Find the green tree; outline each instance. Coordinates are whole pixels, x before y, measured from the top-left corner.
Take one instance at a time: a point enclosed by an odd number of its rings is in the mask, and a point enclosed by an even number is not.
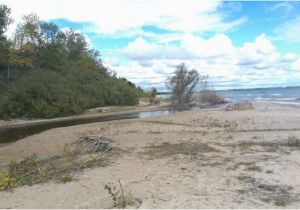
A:
[[[149,101],[151,105],[154,104],[156,104],[158,102],[154,99],[156,99],[157,93],[158,93],[157,88],[152,87],[150,92],[148,93],[149,97]]]
[[[12,22],[13,21],[10,15],[11,15],[11,10],[5,5],[0,5],[0,73],[2,69],[3,70],[7,69],[7,84],[9,81],[9,75],[10,71],[9,60],[9,54],[10,42],[6,39],[5,35],[5,31],[6,33],[8,27]],[[0,78],[0,87],[1,85],[1,76]],[[3,79],[2,82],[3,84]]]
[[[71,30],[65,33],[66,45],[67,50],[69,55],[69,57],[71,60],[75,60],[79,59],[81,55],[86,54],[88,54],[88,45],[83,34],[75,32]]]
[[[99,51],[89,49],[85,36],[72,30],[66,31],[60,31],[56,24],[40,21],[36,15],[31,14],[23,17],[23,22],[18,25],[17,30],[13,39],[9,41],[2,32],[2,34],[5,39],[6,52],[1,47],[2,53],[2,58],[5,58],[2,64],[0,62],[0,118],[17,118],[21,117],[32,118],[50,118],[54,117],[80,113],[87,109],[101,106],[112,105],[134,105],[138,103],[138,88],[131,82],[124,78],[123,79],[117,78],[117,74],[103,66]],[[2,6],[2,11],[8,16],[10,12],[9,8]],[[1,24],[4,32],[8,24]],[[2,70],[7,68],[8,71]]]
[[[12,22],[13,21],[10,15],[11,15],[11,10],[5,5],[0,5],[0,43],[2,43],[6,41],[5,33],[8,27]]]
[[[35,65],[41,68],[48,68],[49,70],[60,71],[62,66],[64,63],[66,59],[64,42],[65,36],[61,31],[60,33],[59,27],[53,23],[40,22],[40,28],[39,45],[37,49],[37,54],[35,60]]]
[[[23,22],[19,24],[18,24],[15,35],[14,36],[13,46],[14,50],[14,57],[15,57],[13,65],[14,65],[21,70],[30,69],[34,68],[34,60],[37,54],[37,50],[40,42],[40,21],[37,15],[33,14],[29,14],[31,15],[24,15],[22,20]]]

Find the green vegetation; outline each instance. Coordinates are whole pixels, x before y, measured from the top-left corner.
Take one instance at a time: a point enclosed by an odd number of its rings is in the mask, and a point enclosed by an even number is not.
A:
[[[106,156],[102,154],[86,154],[82,156],[77,152],[72,152],[70,151],[65,153],[61,156],[56,156],[41,160],[38,160],[37,155],[32,155],[23,159],[20,162],[12,161],[7,168],[0,169],[0,191],[9,189],[14,188],[19,186],[30,185],[47,182],[47,181],[52,180],[64,183],[72,181],[74,176],[75,172],[81,171],[85,169],[100,166],[104,166],[107,164],[106,160],[107,160]]]
[[[72,177],[67,175],[68,176],[63,176],[60,178],[60,182],[64,183],[71,182],[73,178]]]
[[[262,170],[263,169],[259,166],[254,165],[250,166],[246,169],[250,171],[254,171],[261,172]]]
[[[280,197],[276,197],[274,204],[277,206],[284,207],[288,204],[288,202],[286,198],[286,196],[278,196]]]
[[[133,205],[134,204],[134,200],[131,192],[130,191],[125,193],[123,189],[123,187],[119,179],[119,188],[118,190],[115,184],[109,183],[105,185],[105,188],[110,196],[111,196],[113,203],[113,207],[122,208],[124,208],[129,205]]]
[[[140,88],[137,88],[134,84],[124,78],[117,78],[115,73],[104,67],[98,51],[90,49],[84,35],[70,30],[66,31],[62,31],[53,23],[40,21],[36,15],[32,14],[24,16],[22,21],[18,26],[13,38],[9,39],[3,35],[8,26],[12,21],[10,17],[10,9],[4,5],[0,5],[0,118],[6,119],[23,117],[30,118],[49,118],[80,113],[87,109],[101,106],[112,105],[134,105],[138,103],[138,96],[144,91]]]
[[[155,105],[160,103],[160,99],[157,98],[157,96],[158,92],[156,88],[152,87],[151,90],[145,92],[145,91],[139,89],[141,88],[138,88],[140,100],[146,102],[148,102],[150,106],[151,105]]]

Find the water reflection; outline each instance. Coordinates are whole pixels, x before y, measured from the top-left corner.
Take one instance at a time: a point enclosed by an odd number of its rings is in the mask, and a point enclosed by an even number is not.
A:
[[[38,123],[30,125],[24,125],[18,126],[11,128],[0,128],[0,143],[6,143],[16,141],[25,137],[36,134],[49,129],[61,127],[65,127],[75,125],[99,122],[127,119],[143,118],[148,117],[161,116],[165,115],[170,114],[171,111],[167,110],[160,110],[158,111],[153,111],[134,113],[127,114],[123,114],[108,116],[100,116],[91,118],[77,119],[66,119],[61,121],[43,122]]]

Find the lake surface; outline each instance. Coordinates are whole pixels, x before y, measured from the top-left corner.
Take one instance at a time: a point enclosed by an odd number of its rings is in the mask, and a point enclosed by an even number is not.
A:
[[[266,88],[248,89],[226,90],[220,90],[215,92],[217,92],[226,99],[227,102],[234,103],[245,101],[253,101],[251,102],[259,101],[272,102],[276,103],[300,105],[300,87],[288,87],[282,88],[278,87],[280,88]],[[162,95],[157,96],[159,97],[164,98],[170,97],[170,94],[166,94]]]
[[[265,101],[269,102],[282,103],[300,105],[300,87],[288,87],[284,88],[265,88],[253,89],[235,90],[217,91],[230,102],[251,101]]]

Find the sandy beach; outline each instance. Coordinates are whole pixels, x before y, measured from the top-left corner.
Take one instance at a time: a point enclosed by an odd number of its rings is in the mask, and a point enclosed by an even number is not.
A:
[[[20,187],[0,192],[0,208],[112,208],[112,200],[104,187],[107,183],[118,183],[119,179],[126,190],[131,191],[133,197],[139,201],[129,208],[300,208],[300,164],[300,147],[293,141],[300,138],[300,107],[295,107],[284,105],[258,102],[254,104],[254,109],[244,110],[225,111],[224,108],[204,109],[180,112],[160,117],[95,123],[52,129],[23,139],[0,148],[0,163],[4,164],[12,160],[19,160],[35,152],[40,157],[47,157],[62,154],[64,146],[72,144],[81,135],[100,135],[109,138],[113,147],[108,166],[84,170],[76,175],[73,181],[66,183],[52,182]]]

